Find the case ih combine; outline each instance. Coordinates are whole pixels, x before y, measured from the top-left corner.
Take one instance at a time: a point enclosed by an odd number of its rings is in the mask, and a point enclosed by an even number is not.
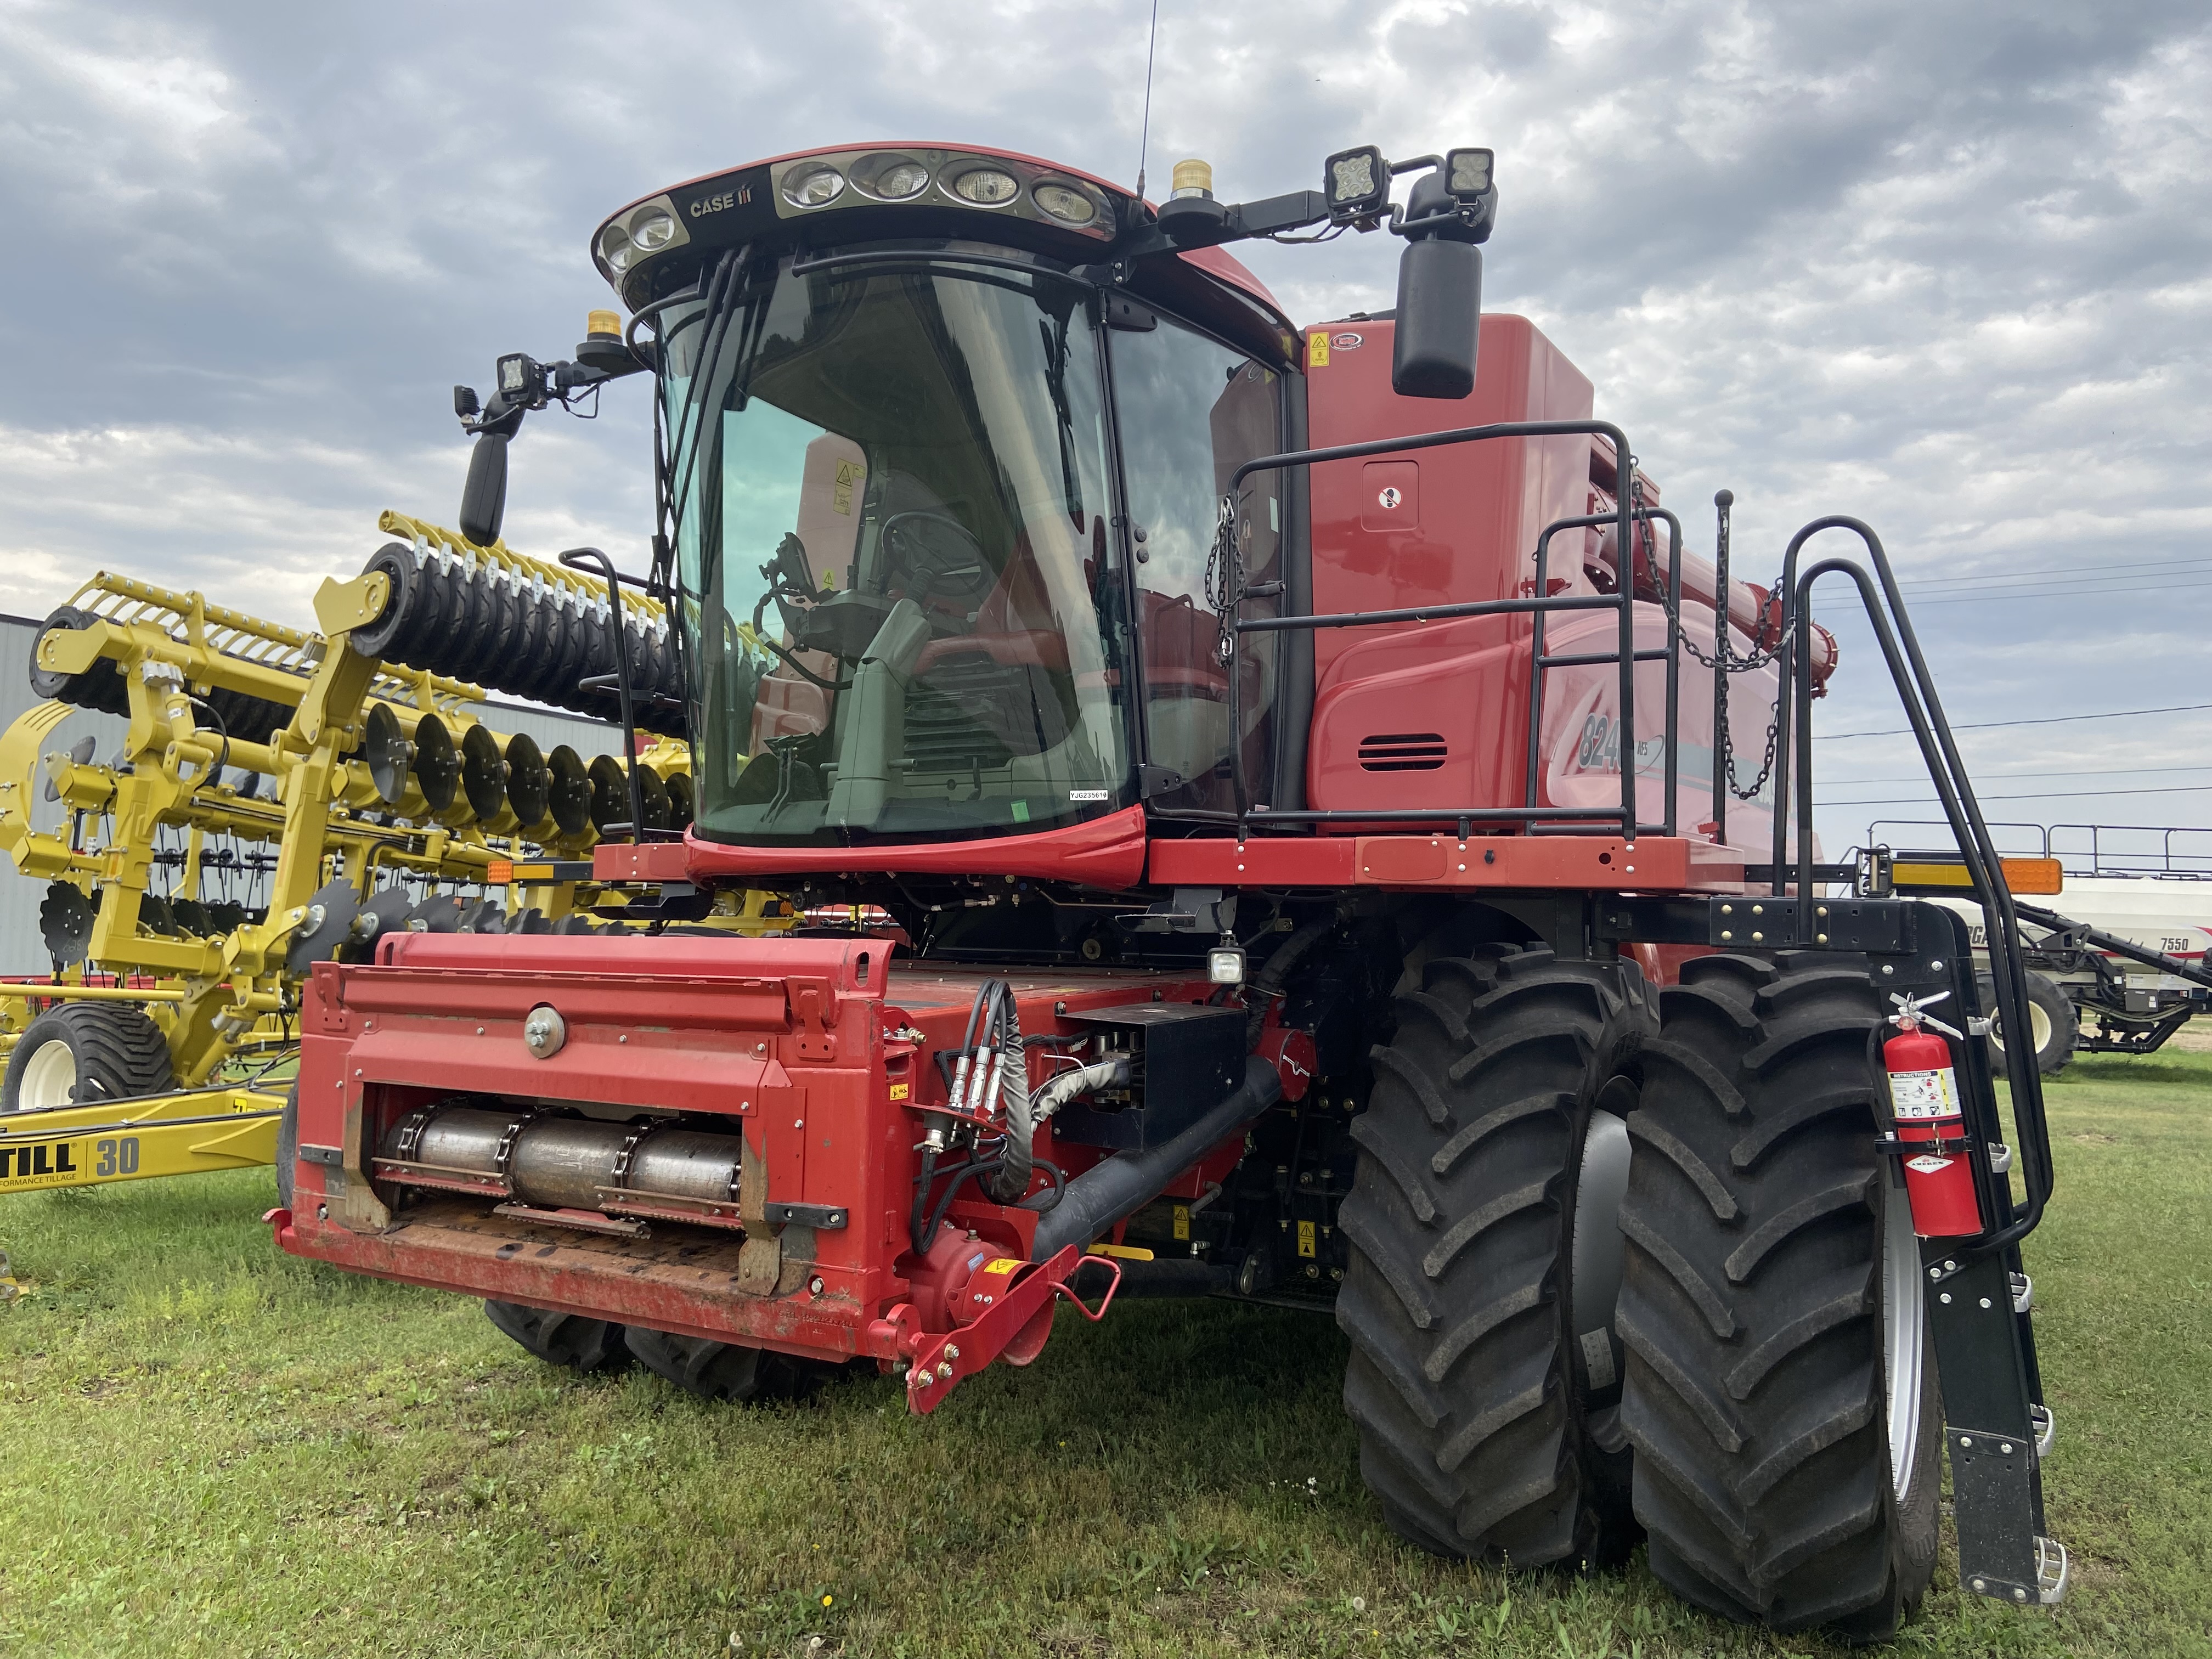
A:
[[[1808,613],[1814,579],[1840,574],[1862,596],[1984,908],[2000,1006],[2025,1029],[2011,900],[1878,540],[1856,520],[1820,520],[1791,540],[1771,590],[1730,576],[1724,501],[1715,565],[1696,559],[1584,377],[1526,320],[1479,315],[1480,254],[1497,204],[1487,150],[1392,163],[1371,148],[1328,158],[1322,190],[1228,205],[1190,162],[1160,208],[1072,169],[991,150],[884,145],[793,155],[674,186],[609,218],[593,251],[631,319],[601,312],[574,362],[502,357],[491,399],[456,392],[477,444],[461,528],[477,545],[496,539],[509,442],[526,415],[636,370],[653,376],[659,530],[615,659],[591,690],[692,749],[696,819],[680,838],[634,832],[593,852],[599,878],[659,884],[652,935],[386,934],[371,962],[313,969],[282,1247],[350,1269],[477,1297],[533,1353],[583,1369],[635,1358],[696,1391],[744,1399],[871,1361],[927,1413],[992,1362],[1036,1359],[1059,1300],[1206,1292],[1334,1312],[1352,1346],[1345,1392],[1368,1482],[1393,1526],[1426,1549],[1527,1565],[1607,1563],[1646,1536],[1655,1571],[1691,1600],[1736,1619],[1887,1635],[1930,1578],[1941,1446],[1948,1444],[1965,1583],[2014,1603],[2057,1600],[2067,1574],[2041,1516],[2042,1407],[2018,1248],[2051,1189],[2036,1071],[2011,1055],[2014,1134],[2001,1126],[1964,922],[1893,890],[1884,860],[1815,861],[1809,709],[1834,654]],[[383,553],[384,609],[331,646],[536,696],[583,620],[484,561]],[[1300,330],[1224,245],[1359,228],[1404,239],[1397,310]],[[843,927],[744,940],[696,921],[731,889],[767,889]],[[1827,528],[1856,534],[1874,568],[1800,551]]]

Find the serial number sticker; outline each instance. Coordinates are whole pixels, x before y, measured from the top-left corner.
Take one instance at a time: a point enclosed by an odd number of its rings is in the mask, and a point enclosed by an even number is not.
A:
[[[995,1258],[985,1265],[981,1271],[987,1274],[1006,1275],[1014,1273],[1022,1264],[1018,1259],[1009,1257]]]
[[[1103,789],[1071,789],[1067,796],[1071,802],[1105,802],[1110,799],[1109,792]]]
[[[1889,1079],[1894,1113],[1898,1118],[1917,1120],[1945,1118],[1961,1115],[1961,1108],[1956,1093],[1953,1073],[1948,1070],[1892,1073]]]

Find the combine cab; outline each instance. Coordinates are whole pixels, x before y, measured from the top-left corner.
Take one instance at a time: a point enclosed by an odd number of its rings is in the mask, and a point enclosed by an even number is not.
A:
[[[1479,314],[1481,253],[1497,206],[1490,152],[1329,157],[1322,190],[1228,204],[1193,162],[1158,210],[1099,179],[998,151],[876,147],[792,155],[677,185],[610,217],[592,252],[630,319],[600,312],[574,362],[501,358],[494,395],[456,394],[477,446],[461,525],[474,546],[496,541],[510,444],[527,413],[632,372],[652,377],[659,515],[650,571],[607,580],[597,658],[584,616],[464,549],[379,554],[384,607],[349,636],[419,671],[604,708],[690,745],[696,817],[682,835],[633,828],[593,849],[599,879],[658,884],[648,937],[386,936],[370,962],[318,963],[305,993],[295,1198],[273,1219],[286,1250],[476,1297],[533,1353],[586,1370],[635,1359],[698,1392],[750,1399],[862,1363],[898,1375],[913,1410],[942,1409],[979,1368],[1037,1358],[1058,1302],[1212,1294],[1332,1313],[1352,1344],[1345,1396],[1382,1512],[1424,1548],[1530,1565],[1614,1562],[1647,1536],[1654,1571],[1692,1601],[1740,1620],[1886,1635],[1929,1583],[1948,1443],[1965,1581],[2009,1602],[2055,1601],[2066,1570],[2042,1522],[2039,1462],[2049,1443],[2018,1252],[2051,1187],[2036,1072],[2012,1065],[2016,1133],[2001,1125],[1965,923],[1815,859],[1808,707],[1835,663],[1808,594],[1827,574],[1861,594],[1996,940],[2015,939],[2009,897],[1878,540],[1856,520],[1820,520],[1791,540],[1771,589],[1729,574],[1725,499],[1714,561],[1698,559],[1585,378],[1526,319]],[[1240,239],[1382,229],[1405,242],[1397,308],[1302,329],[1223,247]],[[689,921],[736,889],[771,890],[810,924],[787,939],[733,939]],[[2016,951],[1991,957],[1996,1004],[2024,1024]],[[1828,529],[1856,538],[1872,567],[1800,552]]]

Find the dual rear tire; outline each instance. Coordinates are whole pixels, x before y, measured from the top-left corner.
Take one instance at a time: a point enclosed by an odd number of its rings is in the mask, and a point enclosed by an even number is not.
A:
[[[1644,1534],[1653,1571],[1684,1598],[1729,1618],[1784,1630],[1823,1624],[1858,1640],[1893,1634],[1927,1585],[1936,1554],[1939,1415],[1917,1246],[1901,1190],[1873,1145],[1880,1073],[1868,1039],[1882,1016],[1866,962],[1841,957],[1698,959],[1656,996],[1632,963],[1562,962],[1543,949],[1491,948],[1426,965],[1421,990],[1400,1000],[1395,1036],[1372,1054],[1376,1086],[1356,1128],[1360,1169],[1340,1219],[1352,1249],[1338,1316],[1352,1343],[1345,1401],[1360,1431],[1363,1473],[1392,1526],[1412,1542],[1447,1555],[1590,1567],[1618,1559]]]

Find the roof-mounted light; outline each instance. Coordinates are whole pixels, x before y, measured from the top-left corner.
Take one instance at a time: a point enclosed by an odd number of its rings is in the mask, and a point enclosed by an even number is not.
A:
[[[673,202],[664,195],[634,207],[603,226],[593,245],[600,259],[612,273],[619,276],[644,258],[688,241],[689,237],[676,215]]]
[[[859,157],[848,168],[851,185],[862,195],[881,201],[908,201],[924,193],[933,179],[929,166],[912,155],[901,153],[875,153]]]
[[[961,173],[951,181],[950,188],[954,196],[971,204],[989,207],[1003,206],[1015,200],[1019,193],[1019,183],[1011,173],[995,167],[977,166]]]
[[[1036,185],[1031,192],[1032,199],[1042,211],[1060,222],[1076,227],[1088,227],[1098,218],[1099,210],[1091,198],[1076,188],[1062,183],[1048,181]]]
[[[784,198],[796,207],[809,209],[824,206],[835,200],[844,190],[846,184],[845,175],[834,166],[818,164],[794,172],[786,179],[783,188]]]

